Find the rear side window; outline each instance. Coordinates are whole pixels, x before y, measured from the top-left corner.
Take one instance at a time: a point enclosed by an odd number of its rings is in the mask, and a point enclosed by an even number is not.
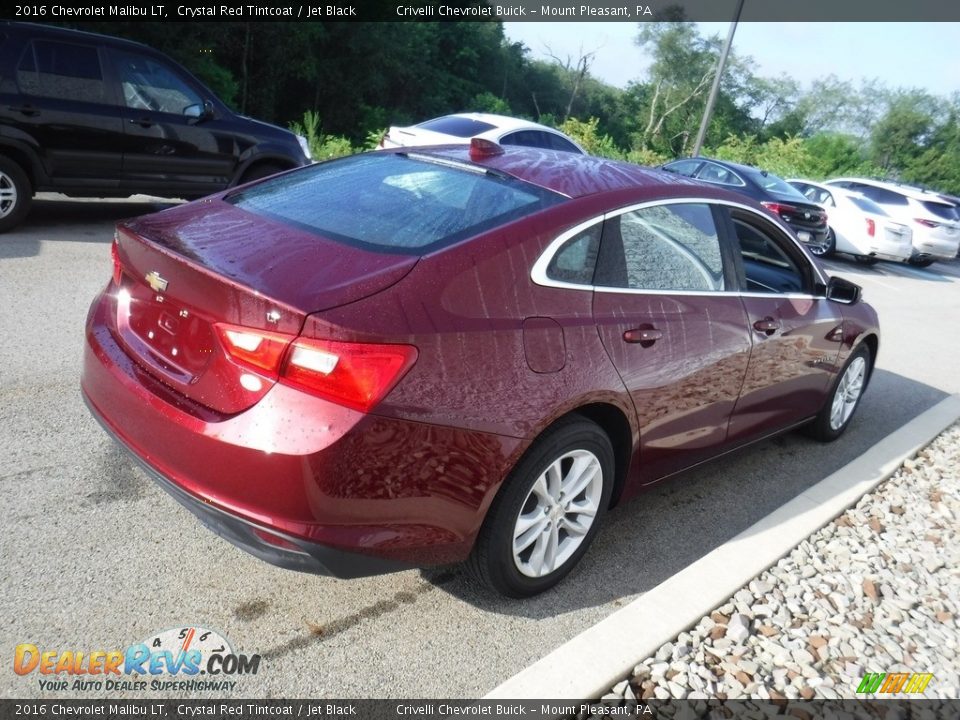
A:
[[[878,203],[890,205],[908,206],[908,200],[904,195],[882,188],[866,185],[862,185],[856,188],[861,194]]]
[[[575,284],[588,286],[592,284],[600,242],[602,223],[599,222],[565,242],[552,258],[546,270],[547,277],[554,280]]]
[[[488,131],[495,129],[495,125],[469,118],[447,116],[421,123],[417,127],[431,131],[446,134],[460,138],[470,138]]]
[[[41,40],[34,40],[26,47],[17,68],[17,83],[22,92],[31,95],[86,102],[104,103],[108,100],[97,48],[92,46]]]
[[[595,282],[596,286],[665,291],[720,291],[725,288],[723,264],[718,235],[710,207],[704,204],[685,203],[646,207],[605,221],[601,251],[602,255]]]
[[[478,167],[417,155],[369,153],[317,165],[267,180],[250,188],[232,194],[225,199],[238,207],[340,241],[382,251],[420,253],[449,244],[538,211],[564,200],[562,196],[512,178],[493,175]]]

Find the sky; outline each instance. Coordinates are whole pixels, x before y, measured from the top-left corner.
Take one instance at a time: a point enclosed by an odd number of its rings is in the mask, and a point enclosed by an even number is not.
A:
[[[754,57],[756,74],[765,77],[792,76],[807,88],[813,79],[831,74],[857,83],[863,78],[878,78],[889,87],[920,87],[940,96],[960,91],[960,23],[773,23],[745,22],[738,25],[733,46],[736,54]],[[556,56],[576,62],[582,52],[597,51],[590,71],[596,78],[623,88],[632,80],[644,78],[650,59],[632,42],[637,33],[637,23],[597,22],[558,22],[554,23],[508,22],[503,25],[508,40],[524,42],[536,59],[549,59],[547,48]],[[698,23],[702,35],[716,34],[725,39],[730,23]]]

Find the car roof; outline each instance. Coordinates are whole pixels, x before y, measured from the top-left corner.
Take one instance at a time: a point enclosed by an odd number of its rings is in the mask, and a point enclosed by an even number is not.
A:
[[[140,51],[147,51],[153,54],[162,54],[154,48],[139,42],[119,37],[86,31],[34,23],[10,21],[0,21],[0,30],[4,30],[23,33],[51,38],[58,38],[66,41],[73,40],[82,40],[93,43],[108,44],[113,46],[134,48]]]
[[[468,144],[430,147],[405,147],[387,151],[408,154],[432,155],[493,169],[534,185],[574,198],[605,192],[641,187],[679,187],[704,189],[705,184],[695,180],[660,170],[600,157],[520,146],[505,146],[502,154],[475,160],[471,158]]]
[[[826,182],[828,186],[833,187],[830,183],[837,182],[854,182],[884,189],[901,194],[901,195],[924,202],[933,202],[950,206],[954,205],[949,201],[940,197],[936,194],[925,191],[923,189],[891,182],[871,179],[867,178],[847,177],[842,177],[838,178],[833,178]]]

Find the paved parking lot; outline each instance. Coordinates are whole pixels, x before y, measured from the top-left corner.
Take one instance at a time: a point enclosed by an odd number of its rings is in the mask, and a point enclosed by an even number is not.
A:
[[[221,631],[237,650],[264,656],[259,674],[239,679],[234,696],[421,697],[480,696],[523,667],[736,534],[836,469],[948,394],[959,392],[957,320],[960,315],[960,263],[937,264],[928,269],[883,264],[867,268],[837,258],[828,262],[829,270],[858,282],[880,313],[883,333],[877,373],[854,422],[843,440],[825,447],[792,433],[686,474],[612,513],[585,562],[556,590],[530,601],[504,601],[469,582],[457,568],[405,573],[351,581],[301,575],[267,566],[212,535],[125,459],[84,408],[78,388],[84,317],[90,300],[109,278],[112,225],[115,219],[163,207],[151,202],[78,202],[50,199],[37,202],[28,223],[0,239],[0,491],[6,516],[1,541],[0,647],[5,652],[26,641],[50,649],[109,649],[126,647],[164,628],[199,625]],[[9,655],[0,677],[1,696],[70,696],[40,691],[35,676],[20,677],[9,671]]]

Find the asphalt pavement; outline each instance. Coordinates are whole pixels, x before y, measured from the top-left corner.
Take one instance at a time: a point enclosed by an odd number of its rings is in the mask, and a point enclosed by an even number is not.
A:
[[[78,388],[84,321],[89,302],[111,275],[110,245],[114,220],[164,207],[160,202],[66,201],[55,197],[37,202],[26,225],[0,237],[0,492],[6,517],[0,539],[0,650],[27,642],[49,649],[121,649],[167,628],[198,626],[218,630],[239,651],[264,657],[257,675],[237,678],[236,697],[477,697],[712,550],[834,471],[949,394],[958,392],[956,318],[960,316],[960,266],[956,262],[923,269],[885,264],[867,268],[839,258],[827,262],[830,271],[859,282],[880,314],[883,334],[875,377],[847,434],[839,442],[824,446],[794,432],[684,474],[611,513],[584,563],[557,589],[528,601],[501,600],[468,580],[458,567],[346,581],[300,574],[268,566],[212,535],[126,459],[85,410]],[[2,697],[85,697],[80,691],[42,691],[35,676],[0,672]]]

